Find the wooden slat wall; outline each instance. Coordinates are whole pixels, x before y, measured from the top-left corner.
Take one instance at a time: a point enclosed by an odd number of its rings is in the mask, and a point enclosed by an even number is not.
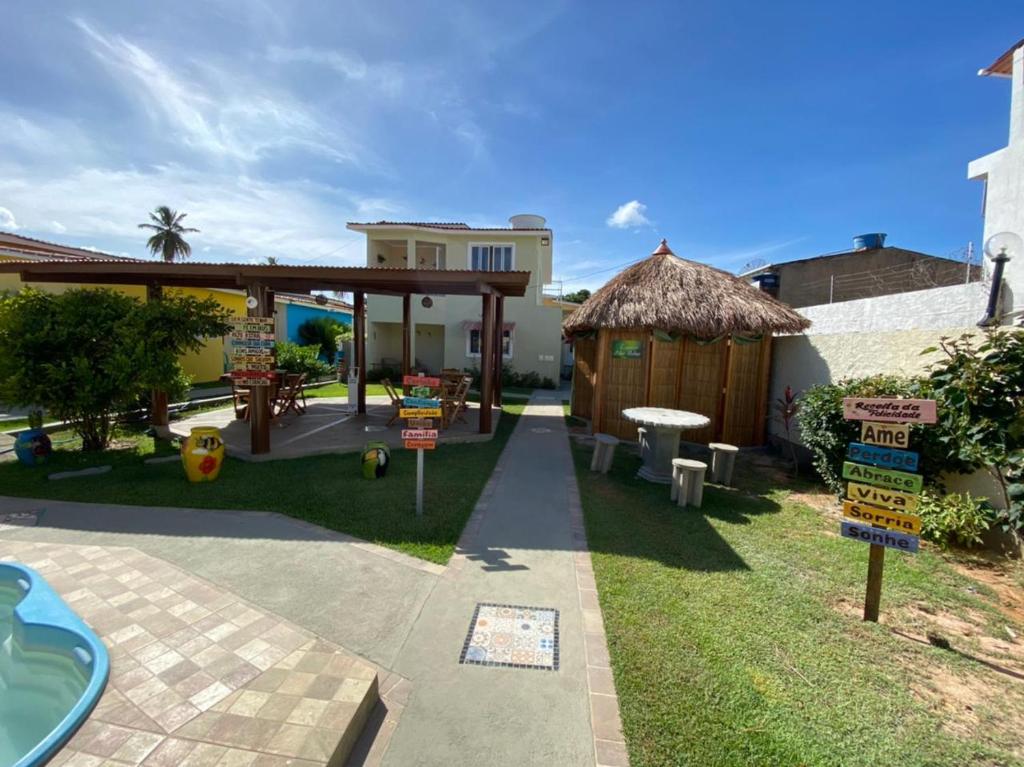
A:
[[[592,417],[592,411],[594,391],[594,383],[597,343],[596,338],[577,339],[574,343],[574,353],[575,367],[573,381],[572,414],[579,417],[588,419]]]
[[[602,335],[608,335],[608,348],[606,368],[603,372],[602,393],[603,400],[600,421],[597,430],[628,440],[636,440],[637,425],[621,417],[621,411],[628,408],[643,406],[646,384],[645,378],[649,351],[647,347],[648,334],[644,332],[617,330],[602,330]],[[612,346],[616,340],[637,340],[641,342],[643,351],[641,358],[613,358],[612,353]]]
[[[713,343],[702,345],[690,340],[685,341],[681,371],[678,408],[704,415],[712,420],[710,426],[703,429],[685,431],[682,436],[684,440],[701,443],[706,443],[715,440],[725,360],[726,344],[724,340]]]
[[[768,352],[764,341],[752,343],[739,343],[733,342],[725,406],[725,418],[722,436],[724,442],[740,446],[761,445],[764,424],[757,423],[762,402],[764,386],[762,380],[767,366],[763,365],[763,355]]]
[[[653,353],[653,361],[651,369],[652,379],[650,387],[650,395],[648,404],[653,407],[676,408],[680,368],[682,363],[684,344],[683,340],[671,341],[662,341],[655,338],[652,345]]]

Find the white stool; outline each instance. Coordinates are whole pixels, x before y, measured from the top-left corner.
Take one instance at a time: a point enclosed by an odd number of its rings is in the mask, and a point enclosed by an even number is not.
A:
[[[707,464],[703,462],[689,459],[676,459],[672,460],[674,480],[673,487],[674,493],[672,497],[682,507],[689,505],[700,508],[702,503],[704,479],[707,468]]]
[[[595,435],[595,447],[590,469],[605,474],[609,471],[613,463],[615,448],[619,443],[618,438],[608,434],[599,433]]]
[[[644,427],[637,427],[638,437],[638,445],[643,452],[647,437],[647,429]]]
[[[712,453],[711,481],[720,484],[730,486],[738,447],[724,443],[708,443]]]

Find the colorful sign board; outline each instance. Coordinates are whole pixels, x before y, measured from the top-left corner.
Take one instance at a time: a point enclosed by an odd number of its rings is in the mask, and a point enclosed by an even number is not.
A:
[[[413,429],[402,429],[401,434],[403,440],[436,440],[438,436],[438,430],[434,429]]]
[[[841,536],[866,543],[895,549],[909,553],[918,553],[919,539],[915,536],[890,530],[877,528],[862,524],[843,521],[841,525]]]
[[[275,374],[276,364],[274,352],[274,317],[234,317],[229,320],[232,327],[229,339],[231,369],[231,378],[241,385],[250,386],[269,385]]]
[[[404,447],[408,449],[427,450],[432,450],[436,448],[436,442],[433,440],[404,440]]]
[[[861,430],[861,442],[874,445],[903,449],[909,447],[909,424],[902,424],[863,422]]]
[[[442,414],[440,408],[400,408],[399,414],[400,418],[440,418]]]
[[[843,465],[842,476],[846,479],[910,493],[919,493],[922,488],[922,475],[908,473],[885,468],[868,466],[847,461]]]
[[[848,458],[853,461],[872,465],[905,470],[912,472],[918,470],[919,454],[914,452],[870,445],[854,442],[848,444]]]
[[[844,419],[849,420],[873,421],[899,423],[933,424],[937,421],[937,409],[935,400],[892,398],[863,398],[849,397],[843,399]]]
[[[921,521],[919,516],[905,514],[891,510],[846,500],[843,504],[843,516],[861,523],[886,528],[913,535],[920,535]]]
[[[618,358],[637,359],[642,357],[642,341],[633,339],[621,339],[612,341],[612,358]]]
[[[274,330],[274,317],[232,317],[227,321],[232,327],[232,333],[268,333],[273,334]]]
[[[408,408],[440,408],[440,400],[420,397],[403,397],[403,405]]]
[[[409,396],[414,397],[428,398],[431,396],[432,388],[428,386],[415,386],[413,387],[409,387],[407,391]]]
[[[849,481],[847,489],[847,497],[853,501],[890,508],[895,510],[908,512],[913,511],[917,508],[919,501],[918,496],[893,490],[880,488]]]
[[[407,426],[412,429],[432,429],[434,425],[433,419],[427,418],[411,418],[407,420]]]
[[[232,371],[231,376],[232,380],[239,386],[247,387],[258,386],[264,386],[269,385],[270,379],[264,377],[260,377],[258,373],[248,373],[244,371]]]
[[[407,375],[403,377],[403,387],[416,387],[421,386],[433,388],[440,388],[441,384],[441,379],[436,377],[418,376]]]

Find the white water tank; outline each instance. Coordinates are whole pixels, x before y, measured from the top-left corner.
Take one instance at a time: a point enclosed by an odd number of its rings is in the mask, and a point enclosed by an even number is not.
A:
[[[510,217],[509,220],[512,229],[542,229],[546,228],[546,220],[543,216],[531,214],[518,214]]]

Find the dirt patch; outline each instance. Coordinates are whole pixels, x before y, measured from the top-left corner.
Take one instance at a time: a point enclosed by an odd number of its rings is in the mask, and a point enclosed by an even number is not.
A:
[[[828,516],[837,518],[841,517],[841,508],[836,499],[835,495],[824,491],[811,491],[809,492],[793,492],[789,494],[788,498],[793,501],[806,505],[816,510],[824,513]]]
[[[1021,587],[1020,578],[1021,563],[1006,560],[990,561],[980,559],[970,562],[953,561],[954,568],[962,574],[991,588],[997,597],[997,606],[1008,619],[1018,625],[1024,625],[1024,588]]]

